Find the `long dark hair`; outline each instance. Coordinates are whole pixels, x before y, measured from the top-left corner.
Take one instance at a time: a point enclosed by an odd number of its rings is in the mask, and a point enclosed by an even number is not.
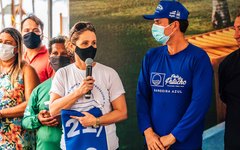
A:
[[[11,81],[12,85],[16,79],[17,79],[18,75],[21,70],[24,63],[22,63],[22,46],[23,48],[22,43],[23,45],[22,41],[22,37],[19,31],[14,28],[8,27],[10,28],[4,28],[0,33],[0,34],[5,33],[9,34],[14,40],[16,42],[17,46],[17,54],[14,55],[17,55],[12,67],[10,70]]]

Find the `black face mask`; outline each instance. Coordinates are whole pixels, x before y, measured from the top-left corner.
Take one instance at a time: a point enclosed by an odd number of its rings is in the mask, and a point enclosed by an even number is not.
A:
[[[38,35],[33,32],[30,32],[28,33],[23,36],[23,40],[26,47],[30,49],[34,49],[38,47],[39,46],[41,42],[40,35]]]
[[[70,64],[70,58],[65,56],[53,56],[48,59],[50,59],[50,63],[55,72],[59,69],[59,68],[64,67]]]
[[[77,46],[76,45],[75,52],[78,56],[79,56],[81,60],[85,62],[85,60],[88,58],[92,58],[93,60],[96,54],[97,48],[92,47],[94,46],[87,47],[89,48],[82,49]]]

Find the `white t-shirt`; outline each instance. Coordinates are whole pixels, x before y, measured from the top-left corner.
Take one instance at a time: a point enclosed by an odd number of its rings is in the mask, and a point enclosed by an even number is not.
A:
[[[77,100],[75,104],[69,109],[76,110],[80,112],[89,110],[95,107],[101,108],[102,113],[103,115],[112,111],[111,102],[117,98],[121,95],[125,93],[121,80],[119,76],[115,70],[99,63],[95,63],[97,64],[92,68],[92,76],[95,80],[93,88],[91,92],[92,95],[90,99],[85,99],[84,96]],[[83,80],[86,76],[86,70],[81,70],[76,67],[75,63],[59,69],[56,73],[53,79],[51,88],[50,93],[55,93],[63,97],[75,91],[75,89],[79,87]],[[109,125],[105,126],[107,138],[108,150],[116,150],[119,146],[118,142],[118,138],[116,134],[116,127],[114,123]],[[62,138],[61,143],[62,144],[63,139]]]

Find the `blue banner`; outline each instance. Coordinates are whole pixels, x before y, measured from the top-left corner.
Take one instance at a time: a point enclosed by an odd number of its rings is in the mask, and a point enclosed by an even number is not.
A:
[[[107,150],[107,144],[105,128],[104,126],[101,126],[97,128],[89,127],[83,127],[78,120],[69,117],[72,116],[80,116],[78,117],[84,116],[82,113],[74,110],[62,110],[61,113],[62,122],[64,133],[66,148],[68,150]],[[102,111],[98,108],[94,108],[88,111],[88,112],[96,117],[98,117],[102,116]]]

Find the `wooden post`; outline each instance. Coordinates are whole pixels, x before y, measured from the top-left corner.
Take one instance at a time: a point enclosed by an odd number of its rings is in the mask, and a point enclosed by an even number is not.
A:
[[[19,3],[19,11],[20,21],[19,19],[20,24],[20,28],[21,30],[21,25],[23,13],[22,4],[22,0],[20,0]]]
[[[3,7],[2,0],[0,0],[0,3],[1,7],[0,5],[1,9],[2,21],[2,26],[4,29],[5,25],[4,16],[4,12]]]
[[[60,13],[60,35],[64,34],[62,33],[63,31],[63,23],[62,19],[63,21],[62,17],[62,13]]]
[[[51,39],[52,37],[52,0],[48,0],[48,39]]]
[[[12,0],[11,7],[11,14],[12,12],[11,23],[14,28],[15,26],[15,9],[14,4],[15,6],[14,0]]]
[[[34,15],[35,13],[35,2],[36,1],[32,0],[32,9]]]

